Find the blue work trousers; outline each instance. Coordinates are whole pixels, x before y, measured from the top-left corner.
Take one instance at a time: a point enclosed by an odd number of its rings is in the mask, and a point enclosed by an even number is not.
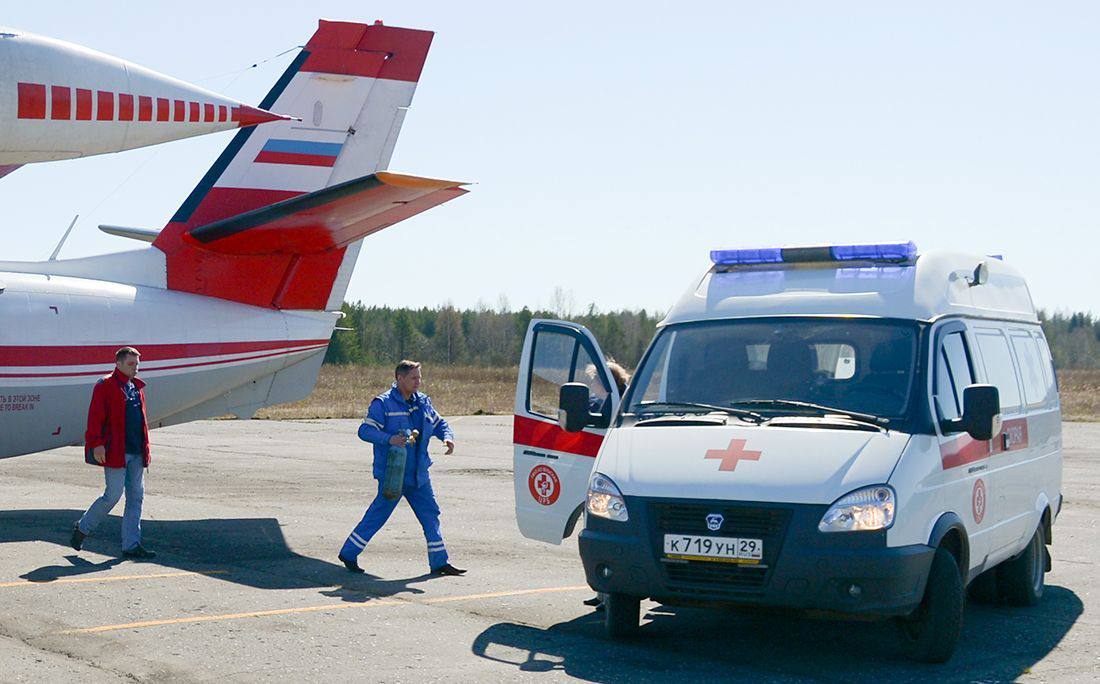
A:
[[[125,454],[125,468],[103,467],[106,484],[103,495],[94,501],[78,523],[79,530],[86,535],[91,534],[107,516],[125,492],[126,499],[124,509],[121,537],[123,550],[129,550],[139,545],[141,540],[141,527],[140,523],[144,489],[143,483],[144,467],[144,458],[142,454]]]
[[[435,499],[431,483],[427,481],[420,488],[406,484],[403,488],[402,495],[409,504],[422,527],[427,544],[429,569],[434,570],[448,563],[448,556],[440,531],[440,509]],[[382,482],[379,481],[377,494],[359,523],[346,540],[340,555],[350,559],[357,558],[374,535],[381,529],[396,507],[400,499],[391,501],[382,495]]]

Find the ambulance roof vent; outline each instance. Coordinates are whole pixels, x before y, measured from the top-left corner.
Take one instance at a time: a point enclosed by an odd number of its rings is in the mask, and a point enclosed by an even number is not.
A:
[[[910,241],[889,243],[782,247],[755,249],[715,250],[710,253],[712,262],[717,265],[726,266],[836,262],[860,261],[867,262],[881,262],[899,264],[913,261],[918,253],[915,242]]]

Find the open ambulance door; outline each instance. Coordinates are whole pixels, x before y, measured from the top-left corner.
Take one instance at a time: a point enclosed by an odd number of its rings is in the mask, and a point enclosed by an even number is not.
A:
[[[567,432],[558,424],[560,386],[571,381],[588,384],[590,392],[589,412],[612,418],[617,411],[621,397],[607,367],[605,358],[592,334],[583,326],[563,321],[535,319],[531,322],[526,335],[520,362],[514,413],[514,488],[517,523],[524,537],[557,544],[571,534],[582,512],[592,468],[606,432],[606,426],[589,426],[578,432]]]

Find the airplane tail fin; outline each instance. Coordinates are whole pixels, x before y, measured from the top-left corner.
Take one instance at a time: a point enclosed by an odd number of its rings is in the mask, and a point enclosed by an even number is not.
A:
[[[259,106],[303,119],[240,130],[152,244],[166,254],[167,288],[272,308],[331,310],[340,308],[363,236],[461,194],[460,184],[375,173],[387,168],[404,116],[413,96],[433,35],[429,31],[321,20],[316,32]]]

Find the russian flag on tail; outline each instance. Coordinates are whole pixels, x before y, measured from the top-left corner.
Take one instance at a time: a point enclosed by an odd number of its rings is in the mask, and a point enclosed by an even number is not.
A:
[[[279,139],[272,138],[266,141],[263,147],[254,160],[255,163],[287,164],[326,167],[333,167],[342,148],[343,143],[331,143],[299,140]]]

